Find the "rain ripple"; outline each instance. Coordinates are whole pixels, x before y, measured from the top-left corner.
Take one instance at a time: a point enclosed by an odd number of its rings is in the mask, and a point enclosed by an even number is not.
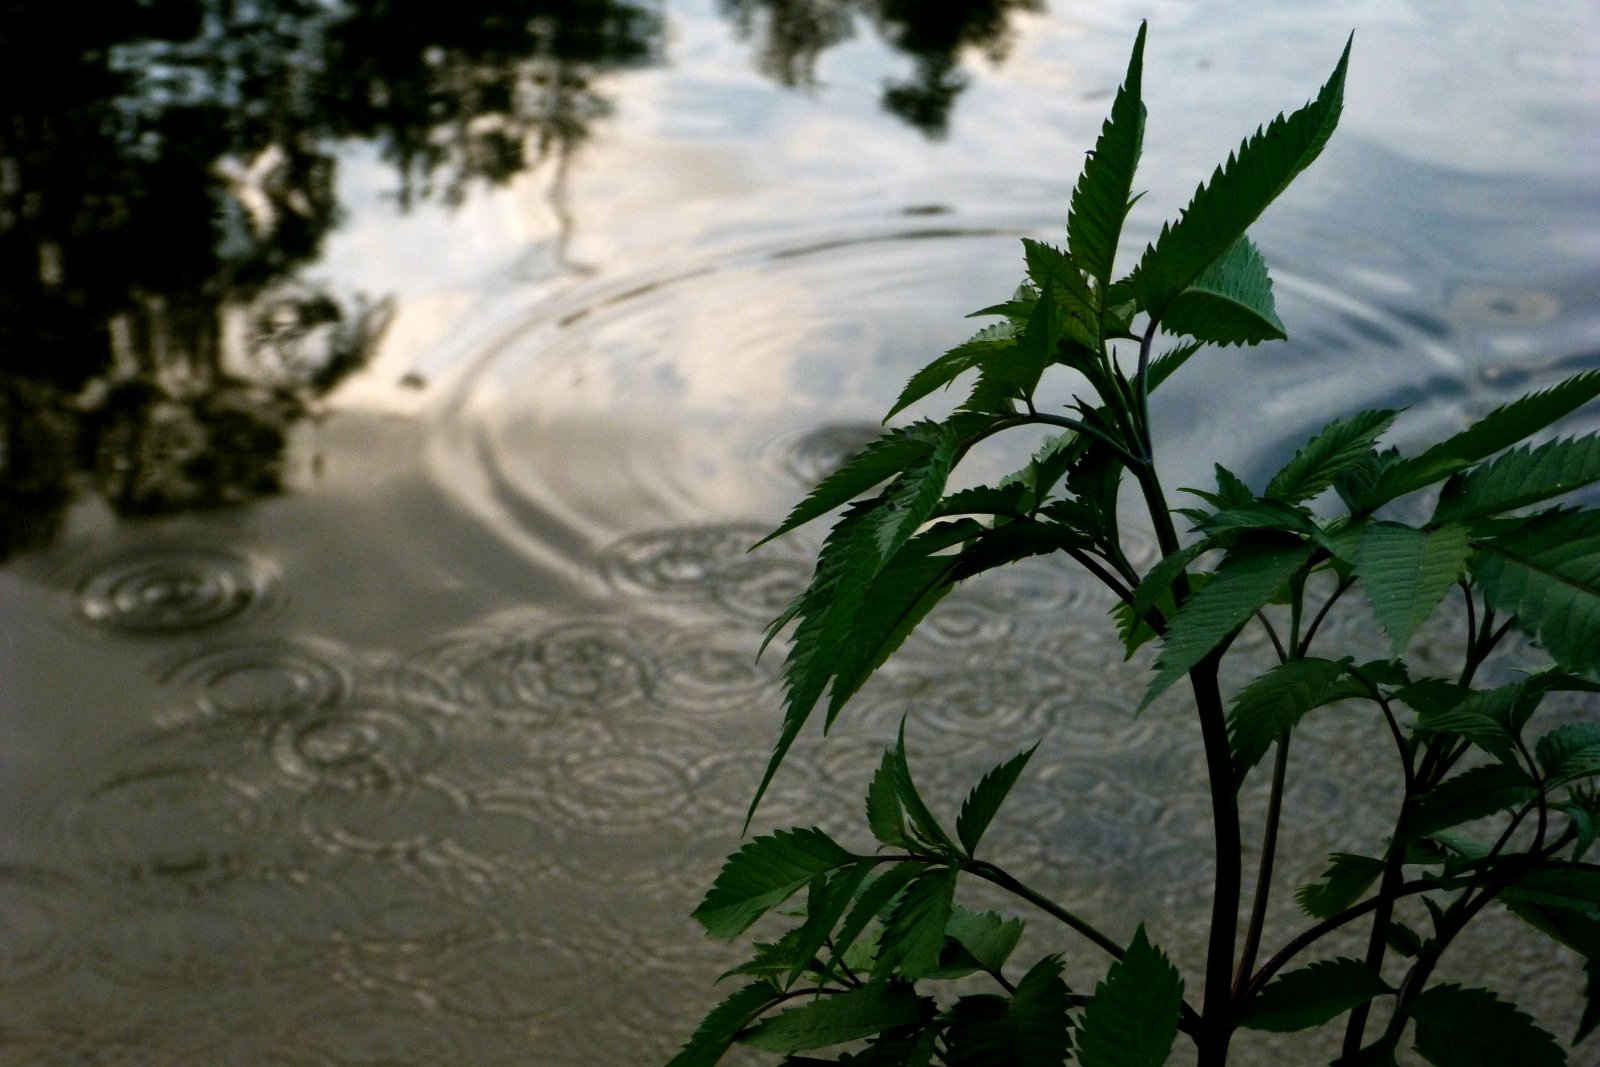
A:
[[[83,619],[109,631],[133,635],[170,635],[212,627],[264,609],[277,596],[281,582],[276,567],[260,557],[237,550],[195,545],[161,544],[121,553],[96,563],[77,586],[78,612]]]

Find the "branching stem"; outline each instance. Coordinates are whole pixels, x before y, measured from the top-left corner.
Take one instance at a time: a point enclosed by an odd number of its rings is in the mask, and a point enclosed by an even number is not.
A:
[[[1286,731],[1277,743],[1260,859],[1249,921],[1233,985],[1233,1000],[1238,1004],[1244,987],[1250,979],[1260,945],[1270,893],[1288,759],[1290,735]]]

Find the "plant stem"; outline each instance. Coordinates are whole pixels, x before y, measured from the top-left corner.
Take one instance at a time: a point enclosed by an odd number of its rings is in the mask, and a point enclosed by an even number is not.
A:
[[[1245,985],[1249,981],[1260,945],[1271,887],[1276,845],[1281,813],[1281,804],[1287,769],[1290,735],[1286,731],[1278,740],[1257,877],[1246,934],[1232,988],[1233,999],[1237,1003]]]
[[[1083,919],[1018,880],[1001,868],[982,860],[974,860],[964,865],[963,870],[998,886],[1029,902],[1054,917],[1104,950],[1114,958],[1120,960],[1125,952],[1123,947]]]
[[[1216,648],[1189,671],[1205,754],[1213,815],[1215,871],[1201,1024],[1195,1037],[1198,1052],[1197,1067],[1223,1067],[1232,1033],[1232,984],[1242,884],[1242,843],[1232,758],[1227,733],[1225,711],[1218,680],[1222,651]],[[1178,539],[1154,465],[1148,461],[1129,467],[1140,484],[1163,556],[1179,551]],[[1187,583],[1181,575],[1176,585],[1180,597],[1187,595]]]

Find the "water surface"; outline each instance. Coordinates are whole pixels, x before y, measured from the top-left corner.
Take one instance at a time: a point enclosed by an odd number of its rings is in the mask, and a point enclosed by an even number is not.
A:
[[[1515,395],[1600,363],[1599,17],[1578,2],[1505,12],[1448,4],[992,3],[937,20],[887,4],[727,3],[468,5],[443,17],[408,9],[203,5],[134,26],[60,24],[27,45],[61,57],[60,72],[0,145],[10,297],[5,313],[0,811],[0,1061],[7,1064],[638,1065],[663,1062],[717,995],[710,981],[738,958],[686,918],[730,849],[778,722],[778,657],[754,658],[762,627],[804,583],[815,534],[744,552],[809,485],[872,434],[907,374],[972,330],[964,313],[1006,297],[1020,276],[1019,237],[1061,240],[1070,183],[1104,116],[1140,17],[1149,17],[1145,198],[1130,224],[1130,256],[1244,133],[1311,94],[1356,29],[1346,118],[1323,158],[1259,226],[1290,342],[1211,355],[1163,390],[1161,450],[1168,485],[1207,485],[1216,460],[1257,482],[1325,420],[1356,406],[1406,406],[1396,437],[1415,444]],[[1197,740],[1175,698],[1132,719],[1144,666],[1124,664],[1103,617],[1109,601],[1066,566],[1040,560],[955,593],[823,743],[803,740],[768,796],[757,827],[813,822],[860,844],[859,794],[904,714],[917,770],[936,793],[1042,737],[1041,753],[993,837],[997,856],[1120,937],[1140,918],[1191,968],[1203,943],[1208,831]],[[1371,847],[1388,824],[1381,771],[1358,758],[1374,724],[1327,717],[1297,747],[1284,885],[1311,878],[1327,849]],[[1491,925],[1452,965],[1534,1003],[1570,1034],[1576,965]],[[996,473],[1016,457],[1000,448],[975,473]],[[1070,976],[1088,983],[1098,963],[1079,953]],[[1418,654],[1447,655],[1445,627]],[[1038,920],[1039,952],[1061,946]]]

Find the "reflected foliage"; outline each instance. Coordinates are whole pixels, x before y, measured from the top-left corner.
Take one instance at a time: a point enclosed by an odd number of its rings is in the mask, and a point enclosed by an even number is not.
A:
[[[962,68],[963,55],[975,50],[994,63],[1004,58],[1013,40],[1013,16],[1046,10],[1043,0],[956,0],[930,5],[909,0],[723,0],[723,9],[745,37],[758,41],[758,65],[763,73],[790,87],[809,87],[817,84],[816,68],[822,53],[854,36],[858,21],[870,23],[880,37],[914,62],[911,77],[886,83],[881,101],[885,109],[934,138],[947,133],[952,106],[968,83]]]
[[[401,0],[357,4],[304,0],[138,0],[97,8],[0,1],[0,81],[7,107],[0,129],[0,536],[0,557],[49,541],[78,489],[93,488],[122,514],[148,514],[241,501],[280,490],[286,434],[323,394],[368,357],[386,319],[387,305],[298,278],[338,222],[335,151],[340,141],[369,141],[396,167],[401,205],[426,197],[458,202],[473,185],[499,183],[550,156],[569,155],[609,105],[594,83],[604,72],[651,61],[661,27],[654,11],[619,0],[467,0],[444,6]]]

